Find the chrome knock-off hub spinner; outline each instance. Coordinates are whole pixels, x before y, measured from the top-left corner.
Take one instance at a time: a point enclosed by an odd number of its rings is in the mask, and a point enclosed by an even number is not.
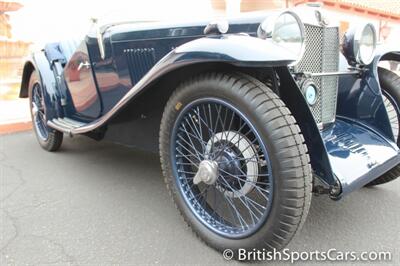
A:
[[[208,185],[211,185],[215,183],[218,177],[218,164],[214,161],[206,160],[204,160],[200,162],[198,171],[197,172],[193,179],[193,183],[196,184],[200,184],[198,183],[203,182]]]
[[[222,151],[216,153],[221,154],[216,158],[213,159],[218,163],[218,174],[224,176],[228,183],[217,183],[217,188],[228,197],[235,198],[244,196],[251,192],[255,186],[258,178],[258,154],[255,147],[248,138],[239,132],[235,131],[224,131],[215,134],[207,143],[206,148],[206,153],[211,154],[213,149],[217,149],[222,147]]]

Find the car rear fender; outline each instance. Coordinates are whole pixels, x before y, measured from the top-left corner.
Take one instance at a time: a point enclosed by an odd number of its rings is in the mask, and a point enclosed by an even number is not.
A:
[[[26,98],[30,95],[28,91],[30,78],[33,72],[36,71],[39,77],[42,86],[45,104],[46,112],[46,119],[49,120],[55,118],[59,116],[61,111],[61,105],[60,107],[59,102],[60,97],[56,85],[54,74],[46,57],[43,51],[33,53],[29,60],[27,60],[24,66],[23,71],[21,84],[19,96],[21,98]]]

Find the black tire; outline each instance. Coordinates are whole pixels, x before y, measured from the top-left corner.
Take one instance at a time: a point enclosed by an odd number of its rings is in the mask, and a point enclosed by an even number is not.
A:
[[[381,87],[385,96],[386,93],[390,98],[390,100],[394,100],[399,107],[400,105],[400,77],[391,71],[383,68],[378,68],[379,80]],[[400,174],[400,165],[396,166],[381,176],[367,184],[366,187],[369,187],[387,183],[396,179],[397,179]],[[400,134],[394,137],[396,138],[398,147],[400,147]],[[397,123],[400,124],[400,120],[397,118]],[[399,119],[400,116],[397,109],[397,114]]]
[[[168,190],[174,202],[187,224],[191,227],[195,234],[212,247],[220,251],[228,248],[233,250],[259,248],[270,250],[284,248],[301,228],[307,216],[311,202],[312,178],[308,152],[301,132],[293,116],[285,105],[271,89],[253,77],[240,73],[207,73],[192,78],[180,85],[171,96],[165,108],[161,123],[160,134],[160,154],[162,170]],[[268,154],[272,163],[273,183],[274,188],[271,208],[267,219],[253,234],[239,239],[234,239],[217,234],[204,225],[194,214],[183,197],[173,170],[173,161],[171,157],[171,137],[174,125],[180,112],[188,105],[194,101],[209,97],[218,98],[229,102],[247,116],[259,133],[268,150]]]
[[[59,149],[62,143],[63,137],[63,133],[49,128],[45,123],[45,118],[41,118],[33,113],[33,91],[35,90],[39,92],[39,97],[37,106],[40,105],[39,109],[41,113],[45,117],[46,112],[46,108],[43,99],[43,94],[42,85],[39,79],[36,71],[33,71],[30,77],[28,92],[29,92],[29,105],[31,114],[31,118],[34,132],[39,143],[42,148],[48,151],[55,151]],[[44,122],[43,124],[37,123],[38,119],[42,119]]]

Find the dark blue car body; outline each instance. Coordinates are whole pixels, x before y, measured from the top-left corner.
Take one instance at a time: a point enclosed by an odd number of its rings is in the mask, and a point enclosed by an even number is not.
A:
[[[400,51],[381,50],[377,53],[372,63],[345,75],[338,75],[338,88],[335,120],[326,127],[321,128],[315,119],[293,75],[291,64],[295,59],[291,54],[280,47],[257,38],[257,28],[267,14],[258,14],[230,20],[228,34],[203,34],[207,22],[168,25],[159,23],[119,24],[106,26],[100,36],[90,32],[79,45],[75,43],[53,44],[34,54],[25,65],[20,97],[27,97],[29,77],[33,70],[38,70],[44,91],[48,126],[71,135],[83,134],[99,140],[105,139],[151,151],[157,151],[159,127],[163,109],[173,89],[191,75],[208,71],[237,71],[256,76],[264,72],[275,72],[280,84],[278,94],[290,110],[298,123],[305,138],[314,172],[323,186],[334,192],[334,198],[338,198],[372,181],[400,163],[400,155],[383,102],[377,69],[380,60],[400,60]],[[340,53],[340,71],[348,71],[349,65]],[[58,73],[53,63],[62,60],[65,67]],[[80,64],[89,62],[89,66],[83,66],[83,71],[77,71]],[[101,45],[98,38],[102,39]]]

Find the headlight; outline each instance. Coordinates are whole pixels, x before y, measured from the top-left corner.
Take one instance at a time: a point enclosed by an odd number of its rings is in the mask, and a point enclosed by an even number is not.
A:
[[[372,24],[368,23],[360,27],[352,28],[345,33],[342,49],[343,49],[343,53],[346,57],[350,65],[351,64],[356,64],[367,65],[372,62],[375,55],[376,44],[377,40],[375,28]]]
[[[287,49],[297,56],[299,61],[303,55],[304,51],[304,46],[305,36],[304,25],[296,14],[290,11],[285,11],[277,16],[273,16],[269,17],[263,21],[260,25],[258,29],[258,37],[265,39],[269,38],[276,43],[281,46]]]

